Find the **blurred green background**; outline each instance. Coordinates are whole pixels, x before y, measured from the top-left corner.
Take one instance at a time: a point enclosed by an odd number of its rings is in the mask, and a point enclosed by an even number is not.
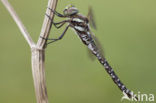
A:
[[[97,23],[98,29],[97,31],[93,30],[95,34],[99,39],[104,49],[106,57],[116,72],[127,87],[137,93],[140,91],[141,93],[152,94],[156,95],[156,82],[155,78],[156,66],[156,0],[59,0],[57,7],[57,11],[62,12],[65,6],[69,4],[74,4],[82,14],[87,15],[88,7],[90,4],[93,8]],[[93,61],[89,60],[86,50],[86,48],[77,37],[72,30],[69,30],[65,36],[64,39],[48,46],[46,50],[46,80],[48,92],[49,103],[119,103],[122,96],[122,93],[112,81],[104,69],[97,60]],[[31,53],[28,45],[14,22],[2,4],[0,2],[0,103],[35,103],[36,101],[34,91],[31,67]],[[13,6],[34,40],[37,41],[41,29],[46,7],[47,7],[47,0],[9,0]],[[58,37],[65,27],[60,30],[53,29],[51,33],[50,37]],[[128,103],[130,102],[124,99],[123,103]],[[56,17],[55,21],[63,20]]]

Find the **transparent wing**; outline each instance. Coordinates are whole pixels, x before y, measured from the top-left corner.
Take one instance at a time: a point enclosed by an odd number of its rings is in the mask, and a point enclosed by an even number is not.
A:
[[[92,28],[97,29],[96,22],[95,24],[95,19],[92,8],[90,5],[88,9],[88,13],[87,17],[89,21],[91,27],[94,27]]]
[[[90,31],[92,37],[95,42],[96,45],[101,55],[104,57],[104,51],[101,44],[100,43],[97,37],[95,37],[95,35]]]
[[[99,38],[96,38],[94,34],[90,31],[91,36],[93,39],[96,45],[98,50],[99,50],[99,54],[100,53],[103,58],[104,56],[104,51],[101,44],[100,43],[98,39]],[[91,51],[87,48],[89,58],[90,58],[93,62],[96,58]]]
[[[96,21],[95,23],[95,18],[92,7],[90,5],[88,9],[88,13],[87,17],[89,21],[90,26],[95,29],[97,30]],[[104,56],[104,52],[102,47],[98,39],[99,38],[96,38],[94,34],[90,31],[91,35],[91,36],[95,42],[96,45],[101,55]],[[88,50],[88,54],[91,60],[95,60],[95,57],[90,50]]]
[[[89,57],[93,62],[96,58],[91,51],[87,48],[87,53]]]

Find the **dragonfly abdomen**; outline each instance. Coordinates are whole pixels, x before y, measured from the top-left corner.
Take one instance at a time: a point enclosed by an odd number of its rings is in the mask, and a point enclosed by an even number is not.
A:
[[[110,76],[114,82],[118,87],[121,91],[127,94],[127,96],[131,98],[132,96],[132,92],[128,89],[126,87],[121,81],[116,74],[112,68],[101,53],[100,50],[99,50],[91,36],[90,32],[88,31],[85,32],[85,31],[82,31],[86,29],[82,28],[84,27],[80,27],[79,30],[75,30],[77,31],[77,33],[84,44],[88,46],[88,47],[97,58],[99,61],[104,67],[107,72]],[[81,30],[82,30],[81,32],[80,30]]]
[[[100,63],[105,67],[105,69],[107,72],[111,77],[114,82],[122,92],[126,93],[128,96],[129,97],[131,98],[132,96],[132,92],[128,89],[126,87],[121,81],[112,68],[106,60],[105,58],[103,59],[99,59]]]
[[[98,48],[97,48],[95,43],[94,42],[90,42],[92,43],[88,44],[88,47],[97,58],[99,61],[104,67],[107,72],[110,76],[114,82],[118,87],[121,91],[127,94],[127,96],[131,98],[132,96],[132,92],[128,89],[126,87],[121,81],[116,74],[112,68],[107,61],[99,51]]]

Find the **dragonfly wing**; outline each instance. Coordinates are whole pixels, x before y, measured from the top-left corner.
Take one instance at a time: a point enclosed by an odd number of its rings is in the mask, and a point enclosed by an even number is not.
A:
[[[93,62],[96,58],[91,51],[87,48],[87,53],[89,57]]]
[[[98,39],[99,38],[96,38],[94,34],[90,31],[89,31],[92,38],[95,43],[96,46],[98,50],[102,57],[104,57],[104,53],[101,45]],[[90,50],[88,48],[88,55],[89,57],[92,61],[96,59],[96,58]]]
[[[92,28],[97,29],[97,26],[96,26],[94,14],[91,6],[90,5],[88,9],[88,13],[87,17],[89,21],[91,27],[94,27]]]
[[[101,55],[104,57],[104,51],[101,44],[100,43],[97,37],[95,37],[95,35],[90,31],[91,36],[93,39]]]

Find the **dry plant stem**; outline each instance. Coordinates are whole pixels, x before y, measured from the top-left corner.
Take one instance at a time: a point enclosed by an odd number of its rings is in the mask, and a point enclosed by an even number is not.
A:
[[[35,91],[37,102],[38,103],[48,103],[48,98],[45,79],[45,74],[44,61],[44,57],[45,53],[44,55],[44,50],[41,50],[34,48],[32,50],[32,71],[34,82]]]
[[[52,19],[53,20],[54,15],[53,12],[52,12],[47,8],[46,12],[46,15],[47,13],[50,17],[51,19],[50,21],[49,17],[46,16],[45,14],[45,16],[41,31],[40,36],[44,38],[48,38],[49,32],[50,34],[50,29],[52,25],[50,24],[52,24],[51,21]],[[49,7],[53,10],[55,10],[57,3],[58,0],[49,0],[48,5],[47,7],[48,7]],[[39,39],[37,43],[37,46],[40,48],[44,48],[45,44],[46,41],[43,39],[39,37]]]
[[[37,102],[38,103],[48,103],[48,99],[46,86],[45,77],[45,68],[44,64],[45,60],[44,58],[45,54],[44,49],[46,48],[44,48],[46,41],[40,37],[41,36],[45,38],[47,38],[50,32],[51,26],[51,20],[46,16],[45,16],[43,24],[41,31],[37,44],[35,44],[29,34],[21,21],[11,5],[9,4],[8,0],[1,0],[1,1],[7,9],[14,20],[18,26],[22,34],[28,43],[31,49],[32,55],[32,59],[31,57],[32,63],[32,71],[34,82],[35,91]],[[57,4],[57,0],[49,0],[48,3],[48,7],[54,10],[55,10]],[[46,15],[47,13],[53,20],[54,15],[48,8],[46,11]]]
[[[1,0],[1,1],[7,9],[10,14],[16,23],[18,27],[22,33],[24,37],[28,43],[30,47],[34,46],[34,43],[32,39],[26,29],[18,16],[13,8],[8,1],[9,0]]]
[[[32,50],[32,69],[34,81],[35,91],[36,93],[37,103],[48,103],[48,99],[46,87],[45,78],[45,61],[44,56],[45,58],[44,46],[46,42],[45,40],[39,37],[39,38],[38,42],[36,46],[38,47],[33,49]],[[47,16],[45,16],[41,32],[40,36],[41,36],[45,38],[47,38],[50,32],[51,26],[51,22]],[[48,7],[52,8],[54,11],[57,3],[57,0],[49,0],[48,5]],[[46,11],[46,15],[47,13],[52,19],[54,15],[53,14],[48,8]]]

